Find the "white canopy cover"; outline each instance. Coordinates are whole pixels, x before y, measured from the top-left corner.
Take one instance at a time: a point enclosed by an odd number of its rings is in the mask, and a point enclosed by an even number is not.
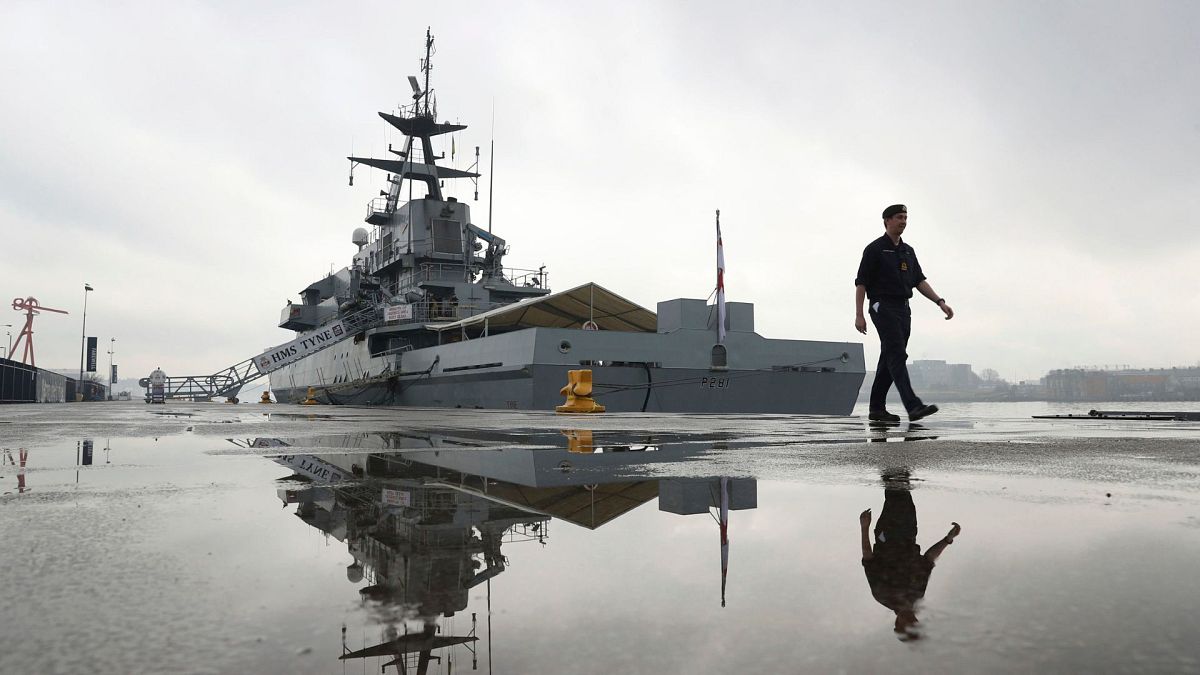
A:
[[[439,331],[454,330],[487,324],[490,330],[504,331],[535,327],[562,328],[579,328],[591,320],[599,329],[626,332],[657,332],[657,317],[655,313],[596,284],[590,282],[571,289],[501,307],[454,322],[429,324],[428,328]]]

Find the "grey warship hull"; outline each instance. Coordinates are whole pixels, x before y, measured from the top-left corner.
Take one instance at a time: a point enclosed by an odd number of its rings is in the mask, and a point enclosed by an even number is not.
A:
[[[591,368],[596,400],[612,412],[747,413],[849,415],[865,373],[861,344],[767,339],[755,333],[731,331],[726,340],[727,366],[714,368],[711,363],[712,334],[706,330],[681,328],[666,333],[629,333],[556,328],[527,329],[380,357],[370,357],[366,340],[328,349],[271,377],[272,389],[280,402],[298,402],[306,399],[310,386],[317,401],[332,404],[538,410],[552,410],[564,400],[560,392],[570,369]]]
[[[618,390],[595,398],[610,412],[651,412],[705,414],[761,414],[850,415],[863,376],[815,374],[800,378],[746,371],[727,373],[719,380],[703,369],[650,369],[649,375],[640,368],[625,367],[593,372],[598,390],[610,387]],[[535,366],[513,370],[406,382],[401,379],[319,390],[314,396],[319,403],[340,405],[552,410],[564,401],[558,390],[567,379],[567,367]],[[300,402],[306,399],[307,389],[275,389],[279,402]],[[711,381],[722,382],[719,388],[707,384]],[[660,386],[652,383],[653,379],[664,382]]]

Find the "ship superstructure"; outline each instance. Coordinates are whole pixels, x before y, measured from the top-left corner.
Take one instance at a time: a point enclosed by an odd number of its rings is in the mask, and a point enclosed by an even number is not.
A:
[[[429,85],[433,37],[426,35],[426,57],[422,62],[424,87],[413,77],[408,78],[414,90],[413,102],[395,114],[380,112],[379,116],[406,137],[402,149],[387,148],[394,158],[350,157],[352,186],[354,166],[364,165],[387,171],[387,187],[368,203],[365,221],[373,227],[356,229],[351,240],[358,248],[350,265],[301,290],[301,303],[287,305],[279,326],[299,332],[311,331],[338,318],[366,314],[364,323],[400,322],[389,330],[374,332],[371,354],[402,347],[420,348],[437,342],[423,327],[427,323],[468,317],[499,306],[547,294],[545,271],[504,269],[503,260],[508,249],[504,240],[473,224],[469,205],[442,194],[445,179],[478,179],[478,173],[438,165],[432,138],[466,129],[466,125],[436,121],[436,103]]]

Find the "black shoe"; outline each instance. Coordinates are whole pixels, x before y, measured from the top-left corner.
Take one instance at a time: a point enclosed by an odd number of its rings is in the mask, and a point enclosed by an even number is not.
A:
[[[900,417],[885,410],[881,410],[877,411],[870,411],[868,417],[869,421],[882,422],[893,422],[897,423],[901,421]]]
[[[938,412],[939,409],[937,405],[931,404],[926,404],[908,413],[908,415],[910,422],[915,422],[923,418]]]

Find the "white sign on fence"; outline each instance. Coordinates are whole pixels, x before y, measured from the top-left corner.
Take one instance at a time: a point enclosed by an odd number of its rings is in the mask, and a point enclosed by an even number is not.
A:
[[[410,320],[413,318],[413,308],[411,304],[387,305],[384,310],[384,315],[385,321]]]
[[[348,336],[348,334],[340,320],[303,335],[292,341],[276,347],[261,354],[253,359],[260,373],[268,373],[301,359]]]

